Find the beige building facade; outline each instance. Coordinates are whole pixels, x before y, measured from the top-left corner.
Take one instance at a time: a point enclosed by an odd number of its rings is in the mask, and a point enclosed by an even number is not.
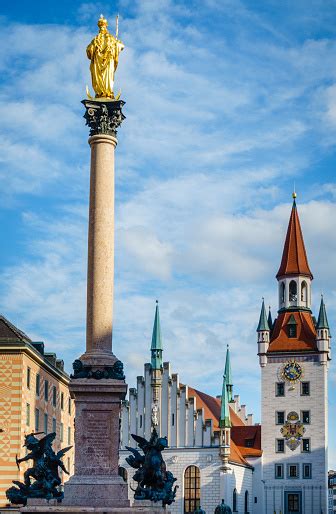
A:
[[[63,361],[57,358],[56,354],[44,352],[44,343],[31,341],[29,337],[12,324],[4,317],[0,315],[0,507],[8,503],[5,492],[12,484],[12,480],[23,480],[23,473],[32,463],[22,463],[19,470],[16,464],[16,455],[20,458],[25,456],[27,448],[23,447],[25,435],[34,432],[56,432],[54,447],[55,451],[74,444],[74,406],[70,396],[68,387],[69,377],[64,371]],[[64,463],[69,472],[73,474],[73,448],[64,456]],[[67,480],[67,475],[63,475],[62,481]]]

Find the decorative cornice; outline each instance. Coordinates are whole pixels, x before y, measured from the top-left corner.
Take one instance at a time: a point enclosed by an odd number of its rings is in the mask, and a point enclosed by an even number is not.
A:
[[[108,379],[125,380],[125,377],[123,369],[123,363],[119,360],[115,362],[113,366],[106,366],[102,369],[97,369],[93,370],[91,366],[85,365],[78,359],[76,359],[73,364],[73,368],[74,372],[69,378],[74,379],[86,378],[99,380],[102,379]]]
[[[82,102],[86,109],[84,116],[86,123],[90,128],[90,136],[102,134],[109,135],[116,137],[118,129],[125,117],[122,112],[122,108],[125,103],[123,100],[113,101],[83,100]]]

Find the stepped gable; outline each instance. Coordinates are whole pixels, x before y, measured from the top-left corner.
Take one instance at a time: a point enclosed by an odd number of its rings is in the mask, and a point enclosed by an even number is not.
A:
[[[316,331],[312,317],[310,312],[304,311],[288,311],[279,313],[278,317],[275,322],[270,343],[268,350],[268,353],[276,352],[305,351],[317,351],[316,340]],[[297,325],[297,337],[289,337],[287,324],[291,316],[293,316]]]

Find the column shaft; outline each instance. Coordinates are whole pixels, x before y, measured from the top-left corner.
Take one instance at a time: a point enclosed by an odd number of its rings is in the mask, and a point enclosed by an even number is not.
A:
[[[113,300],[114,266],[114,152],[118,140],[113,136],[104,134],[91,136],[89,142],[91,149],[90,199],[89,216],[87,288],[87,320],[86,357],[96,354],[97,359],[112,352]]]

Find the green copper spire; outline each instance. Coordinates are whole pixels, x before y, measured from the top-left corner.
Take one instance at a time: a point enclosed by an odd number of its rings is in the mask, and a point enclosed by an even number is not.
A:
[[[226,382],[228,393],[228,401],[231,402],[233,401],[232,390],[233,386],[232,375],[231,365],[230,358],[230,354],[229,345],[227,345],[226,360],[225,365],[225,369],[224,373],[226,378]]]
[[[265,306],[264,302],[264,298],[262,301],[261,313],[257,330],[257,332],[266,331],[270,331],[270,329],[267,318]]]
[[[153,369],[160,369],[162,366],[162,352],[163,350],[161,334],[159,311],[158,301],[156,301],[156,306],[152,337],[151,348],[151,364]]]
[[[319,329],[328,329],[329,331],[329,326],[327,317],[326,310],[322,294],[321,296],[321,300],[319,313],[318,320],[316,328]]]
[[[224,373],[223,379],[223,383],[221,401],[221,408],[220,419],[219,424],[220,428],[227,428],[231,427],[231,424],[229,408],[229,401],[227,383],[226,379],[226,375]]]
[[[273,323],[272,318],[271,312],[271,308],[269,305],[268,321],[268,325],[270,330],[272,330]]]

